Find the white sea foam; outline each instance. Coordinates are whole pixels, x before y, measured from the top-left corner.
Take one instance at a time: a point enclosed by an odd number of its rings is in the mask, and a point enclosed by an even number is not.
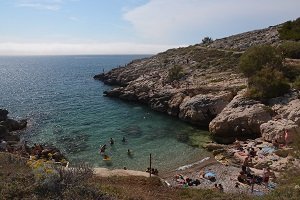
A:
[[[203,159],[194,163],[182,166],[176,169],[177,170],[184,170],[190,168],[195,165],[202,163],[205,161],[210,159],[210,157],[207,157]]]

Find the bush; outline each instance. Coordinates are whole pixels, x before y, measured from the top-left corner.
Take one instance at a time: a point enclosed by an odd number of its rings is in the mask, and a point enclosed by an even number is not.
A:
[[[241,56],[239,64],[239,69],[240,67],[241,72],[243,72],[246,77],[250,77],[267,65],[277,68],[280,68],[282,65],[282,58],[276,50],[276,49],[268,45],[264,45],[262,46],[255,46],[250,48]]]
[[[290,40],[299,41],[300,39],[300,18],[299,18],[294,21],[289,21],[283,24],[283,26],[277,31],[279,31],[280,39],[286,40]]]
[[[168,77],[170,81],[177,80],[178,80],[184,76],[183,69],[181,66],[173,66],[173,67],[169,69],[168,76]]]
[[[275,97],[280,96],[286,93],[290,88],[290,87],[287,81],[282,72],[278,71],[277,69],[273,69],[269,67],[264,67],[261,71],[257,72],[254,76],[250,77],[248,81],[249,84],[248,93],[249,96],[255,99],[266,99]]]
[[[204,37],[202,40],[202,44],[209,44],[213,42],[213,39],[209,37]]]
[[[285,58],[300,59],[300,42],[286,41],[288,42],[283,43],[279,48]]]
[[[300,90],[300,76],[296,77],[298,78],[293,82],[293,88],[298,89],[296,90]]]

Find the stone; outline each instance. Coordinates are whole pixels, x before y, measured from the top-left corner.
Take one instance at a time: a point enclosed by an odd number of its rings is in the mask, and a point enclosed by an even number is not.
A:
[[[192,97],[188,97],[184,98],[179,108],[179,118],[185,120],[183,121],[188,121],[194,124],[205,126],[206,125],[218,114],[222,111],[225,106],[231,101],[232,97],[232,93],[230,92],[221,92],[217,94],[200,94]]]
[[[271,120],[267,122],[260,125],[260,129],[262,136],[262,137],[265,141],[272,142],[272,140],[277,140],[278,144],[279,143],[285,144],[285,130],[287,130],[289,134],[289,142],[292,142],[297,135],[299,136],[300,134],[300,129],[298,125],[293,121],[285,119],[280,119],[276,120]]]
[[[27,120],[24,119],[24,120],[17,121],[12,119],[7,119],[4,121],[0,122],[0,125],[5,126],[8,130],[9,132],[23,129],[27,126]]]
[[[271,120],[271,116],[270,109],[266,106],[257,101],[251,100],[244,97],[244,91],[238,94],[222,111],[219,115],[210,122],[209,127],[210,132],[213,137],[225,139],[232,138],[254,137],[256,138],[261,136],[260,129],[260,125],[267,122],[267,121]]]

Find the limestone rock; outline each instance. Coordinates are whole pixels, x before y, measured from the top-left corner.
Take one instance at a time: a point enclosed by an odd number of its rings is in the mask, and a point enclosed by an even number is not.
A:
[[[180,93],[175,94],[169,101],[168,104],[168,111],[167,109],[168,114],[174,116],[178,116],[179,112],[179,107],[183,100],[186,96],[186,95],[180,92]]]
[[[280,143],[285,143],[285,137],[284,139],[285,134],[285,130],[287,130],[289,134],[289,142],[292,142],[295,136],[300,134],[300,129],[298,125],[294,122],[290,120],[284,119],[279,119],[275,121],[273,120],[271,120],[269,121],[260,125],[260,129],[262,136],[263,139],[267,141],[272,142],[273,139],[275,139]]]
[[[300,99],[296,99],[291,101],[286,105],[282,106],[282,108],[281,108],[277,111],[282,117],[283,118],[290,120],[294,122],[299,126],[300,126]]]
[[[268,107],[256,101],[247,99],[243,96],[243,92],[242,92],[236,96],[222,111],[216,118],[211,121],[209,125],[209,129],[213,137],[217,138],[219,137],[223,138],[246,137],[260,137],[260,125],[270,120],[271,120],[271,115]]]
[[[218,94],[200,94],[193,97],[186,97],[180,105],[179,118],[192,123],[199,125],[207,125],[216,115],[220,113],[225,106],[229,103],[232,98],[232,94],[229,92],[221,92]]]

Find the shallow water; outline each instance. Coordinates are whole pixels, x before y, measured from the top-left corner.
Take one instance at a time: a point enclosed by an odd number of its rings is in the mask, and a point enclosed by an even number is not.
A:
[[[125,166],[130,169],[145,170],[149,164],[149,156],[151,152],[153,159],[153,166],[161,170],[169,170],[185,164],[200,160],[209,154],[202,149],[190,146],[182,136],[190,133],[200,141],[205,141],[209,138],[207,131],[197,129],[172,117],[152,111],[148,108],[139,104],[124,102],[117,99],[108,98],[103,96],[103,91],[110,89],[111,87],[93,79],[94,75],[103,71],[107,71],[113,68],[127,63],[134,59],[141,58],[146,56],[128,55],[126,56],[38,56],[16,57],[0,57],[0,88],[1,94],[0,107],[8,109],[12,118],[29,118],[29,126],[22,137],[32,143],[45,143],[54,145],[61,149],[72,162],[82,161],[87,162],[96,167],[121,168]],[[108,145],[107,154],[112,157],[110,162],[103,161],[99,153],[99,146],[108,142],[111,137],[116,141],[113,146]],[[124,135],[128,141],[125,145],[120,141]],[[132,156],[127,156],[127,149],[133,151]]]

